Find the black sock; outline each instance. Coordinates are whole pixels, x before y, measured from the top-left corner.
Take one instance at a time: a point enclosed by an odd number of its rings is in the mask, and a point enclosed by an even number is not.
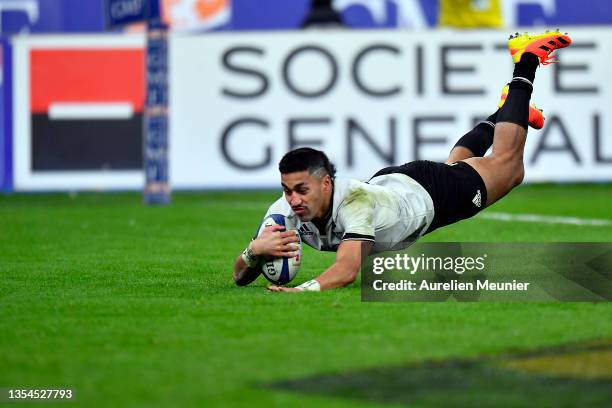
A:
[[[529,103],[533,87],[533,81],[535,77],[535,72],[539,64],[539,60],[536,55],[529,53],[525,53],[514,67],[513,78],[510,83],[508,95],[504,104],[500,110],[497,118],[497,122],[508,122],[517,124],[526,129],[528,128],[529,110]]]
[[[525,82],[513,80],[510,85],[510,88],[505,103],[500,109],[497,116],[497,123],[504,122],[508,122],[516,124],[527,130],[529,115],[529,103],[531,95],[531,86]],[[529,85],[528,89],[524,88]]]
[[[539,58],[534,54],[530,53],[526,53],[522,55],[522,56],[520,61],[514,65],[513,78],[521,77],[526,79],[533,84],[535,77],[535,72],[539,65]]]
[[[493,142],[494,129],[497,118],[498,110],[487,118],[487,120],[479,123],[470,131],[461,137],[455,145],[455,147],[460,146],[464,147],[473,152],[475,156],[482,157],[491,146]]]
[[[487,118],[486,121],[490,122],[494,124],[498,123],[497,122],[497,116],[499,112],[499,109],[496,111]]]

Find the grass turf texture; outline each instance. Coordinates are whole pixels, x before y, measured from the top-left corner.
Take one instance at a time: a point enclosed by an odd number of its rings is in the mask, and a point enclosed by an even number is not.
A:
[[[277,405],[334,407],[353,406],[379,406],[397,402],[351,398],[317,392],[296,392],[266,385],[320,376],[340,375],[448,359],[467,359],[612,337],[612,306],[608,303],[360,303],[359,286],[324,293],[286,294],[267,293],[263,277],[247,288],[235,288],[230,278],[231,264],[255,230],[269,203],[278,197],[279,193],[175,193],[172,205],[162,208],[143,208],[139,194],[0,195],[0,387],[41,388],[66,386],[75,389],[77,401],[62,406],[273,406]],[[490,210],[611,219],[612,185],[521,186]],[[612,241],[611,227],[558,225],[471,219],[428,235],[426,241],[528,242],[543,241]],[[298,283],[316,276],[333,261],[333,255],[306,249]],[[434,391],[411,400],[412,406],[453,405],[452,395]],[[562,401],[557,393],[546,393],[550,406],[569,406],[581,403],[580,393]],[[534,391],[506,395],[512,405],[529,405]],[[538,374],[519,371],[522,381]],[[468,405],[479,399],[477,390]]]

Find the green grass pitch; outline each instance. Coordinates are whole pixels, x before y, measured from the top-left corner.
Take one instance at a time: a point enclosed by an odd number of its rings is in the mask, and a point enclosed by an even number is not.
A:
[[[280,192],[229,192],[221,193],[175,193],[172,205],[162,208],[144,208],[137,193],[63,195],[58,194],[0,195],[0,387],[33,388],[67,387],[75,390],[76,400],[44,406],[96,407],[207,406],[231,407],[310,406],[324,407],[429,406],[611,406],[612,388],[612,305],[605,303],[361,303],[359,286],[321,293],[287,294],[268,293],[262,277],[246,288],[236,288],[231,281],[231,264],[254,232],[268,205],[279,196]],[[545,185],[521,187],[487,211],[496,211],[612,219],[612,184],[595,185]],[[612,227],[506,222],[475,218],[429,234],[426,241],[612,242]],[[297,283],[315,277],[333,261],[333,255],[306,249]],[[513,352],[548,356],[533,367],[512,368]],[[570,373],[564,372],[565,363],[554,358],[569,346]],[[583,349],[599,344],[596,352]]]

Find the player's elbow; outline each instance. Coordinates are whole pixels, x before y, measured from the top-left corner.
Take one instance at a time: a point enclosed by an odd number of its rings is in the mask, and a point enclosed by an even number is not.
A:
[[[252,282],[246,279],[247,274],[247,270],[243,270],[245,271],[235,271],[232,275],[233,280],[236,285],[239,286],[245,286]]]
[[[243,278],[243,275],[245,275],[238,272],[234,272],[232,275],[233,280],[236,285],[239,286],[243,286],[247,285],[247,284]]]
[[[257,268],[248,268],[244,270],[235,270],[232,275],[234,282],[237,286],[245,286],[249,284],[255,280],[259,275],[261,271]]]

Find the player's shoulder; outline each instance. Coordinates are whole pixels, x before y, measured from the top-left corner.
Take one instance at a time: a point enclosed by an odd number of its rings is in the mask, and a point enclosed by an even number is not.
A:
[[[279,214],[283,215],[287,217],[293,214],[292,210],[289,204],[285,198],[282,196],[270,205],[267,212],[266,211],[266,216],[272,214]]]
[[[344,179],[340,178],[335,180],[334,189],[334,211],[335,213],[348,206],[354,206],[363,205],[368,206],[373,204],[372,195],[374,192],[368,183],[355,179]]]

